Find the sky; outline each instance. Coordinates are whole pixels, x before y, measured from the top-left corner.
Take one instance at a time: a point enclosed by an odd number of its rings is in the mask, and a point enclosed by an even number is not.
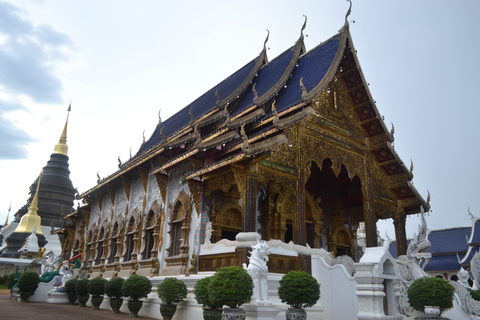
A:
[[[285,1],[281,0],[245,1],[75,0],[0,0],[0,224],[4,223],[11,203],[10,218],[28,199],[29,187],[46,164],[62,132],[70,102],[72,107],[68,124],[69,163],[73,185],[82,193],[96,185],[97,173],[103,178],[117,170],[118,160],[126,161],[152,133],[159,120],[158,114],[165,120],[258,55],[269,30],[268,55],[270,61],[295,43],[307,15],[306,42],[307,51],[331,37],[342,27],[349,4],[342,0]],[[355,48],[369,88],[388,127],[395,126],[395,149],[407,166],[413,161],[414,185],[425,200],[430,192],[432,209],[427,216],[428,229],[439,229],[471,225],[470,211],[476,217],[480,216],[479,192],[480,170],[477,164],[480,154],[478,146],[480,110],[477,97],[480,69],[478,32],[480,28],[480,0],[390,0],[354,0],[351,14],[348,18]],[[382,238],[394,238],[392,221],[379,221],[378,225]],[[407,218],[407,234],[410,238],[420,225],[420,218],[415,215]]]

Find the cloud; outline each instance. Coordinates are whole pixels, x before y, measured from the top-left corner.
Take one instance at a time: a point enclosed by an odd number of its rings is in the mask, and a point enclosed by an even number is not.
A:
[[[1,135],[0,144],[0,160],[17,160],[27,158],[28,154],[27,145],[34,140],[24,131],[20,129],[7,119],[0,116],[0,137]]]
[[[34,140],[25,131],[15,125],[6,117],[7,113],[19,110],[29,110],[20,103],[27,97],[34,103],[47,104],[54,104],[62,102],[61,94],[63,87],[61,81],[55,73],[55,66],[60,63],[69,61],[69,54],[73,45],[69,36],[55,30],[47,25],[35,25],[30,21],[23,19],[20,15],[21,11],[17,7],[4,2],[0,2],[0,87],[6,95],[0,97],[0,159],[24,159],[27,155],[25,146]]]

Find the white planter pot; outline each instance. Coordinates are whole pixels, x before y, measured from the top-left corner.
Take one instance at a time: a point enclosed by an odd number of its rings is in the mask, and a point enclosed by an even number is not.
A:
[[[424,313],[429,316],[440,316],[441,312],[440,307],[436,306],[425,306],[424,309]]]

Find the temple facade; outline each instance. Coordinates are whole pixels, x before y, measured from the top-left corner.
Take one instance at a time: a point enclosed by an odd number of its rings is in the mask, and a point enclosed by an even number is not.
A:
[[[247,252],[238,249],[233,254],[199,255],[202,244],[234,240],[239,232],[256,232],[264,240],[273,240],[324,249],[336,255],[355,255],[356,230],[360,222],[365,222],[365,240],[368,247],[377,246],[376,220],[391,218],[395,225],[398,253],[405,253],[407,248],[405,225],[406,216],[430,209],[429,203],[422,198],[412,184],[413,174],[393,148],[393,128],[388,131],[372,98],[358,62],[346,18],[344,27],[335,35],[308,51],[302,39],[306,21],[295,44],[271,61],[266,57],[266,42],[259,55],[164,122],[160,119],[151,137],[144,140],[138,152],[125,163],[120,163],[116,172],[98,181],[97,185],[80,195],[85,204],[69,217],[73,227],[63,229],[64,248],[69,255],[82,254],[84,270],[89,276],[127,276],[132,273],[148,275],[178,275],[193,271],[209,271],[221,266],[245,262]],[[271,257],[269,270],[273,272],[287,272],[292,269],[309,270],[309,259],[300,254],[296,258]]]

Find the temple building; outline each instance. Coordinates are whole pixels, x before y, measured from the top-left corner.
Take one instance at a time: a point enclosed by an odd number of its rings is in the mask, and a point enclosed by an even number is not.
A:
[[[19,258],[21,255],[20,249],[24,246],[29,236],[33,233],[37,234],[39,247],[58,255],[62,252],[61,243],[58,235],[52,234],[52,230],[56,227],[61,227],[64,223],[62,217],[72,212],[75,191],[69,176],[67,136],[68,116],[58,143],[55,145],[54,150],[46,166],[42,169],[42,173],[33,183],[30,187],[30,196],[25,205],[15,213],[13,222],[8,225],[8,220],[1,230],[0,245],[0,257],[7,258]],[[70,105],[67,111],[70,112]]]
[[[266,39],[261,53],[164,122],[160,120],[151,137],[143,142],[137,153],[127,162],[119,163],[117,172],[98,180],[97,185],[80,195],[86,204],[75,212],[76,232],[65,231],[71,255],[82,254],[84,268],[88,275],[127,276],[133,272],[149,275],[181,275],[190,267],[194,270],[209,271],[222,265],[235,264],[246,257],[242,252],[212,258],[199,253],[202,243],[236,239],[238,232],[256,232],[265,240],[277,239],[286,243],[325,249],[336,255],[355,255],[356,230],[360,222],[365,222],[365,240],[367,247],[377,246],[376,222],[380,219],[394,219],[398,252],[405,253],[407,248],[405,225],[406,216],[430,209],[429,203],[423,199],[412,184],[413,174],[393,148],[393,130],[388,130],[373,100],[360,67],[346,18],[345,25],[338,33],[307,52],[303,33],[306,21],[295,44],[271,61],[266,54]],[[269,271],[286,272],[294,268],[309,270],[309,260],[301,255],[292,260],[271,257]]]

